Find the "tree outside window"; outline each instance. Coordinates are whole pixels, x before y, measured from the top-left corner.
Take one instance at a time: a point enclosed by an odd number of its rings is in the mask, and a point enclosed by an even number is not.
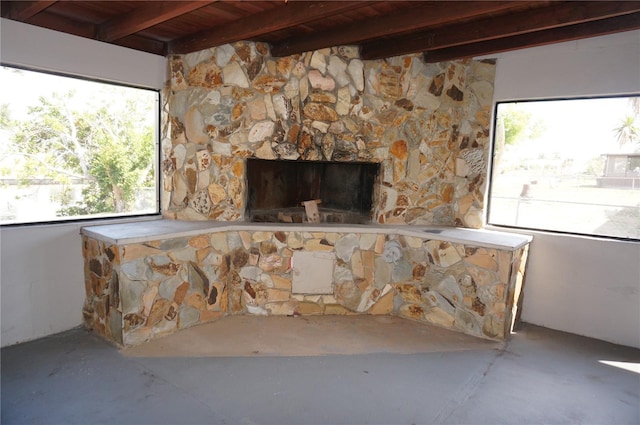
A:
[[[1,67],[2,93],[11,93],[0,106],[0,190],[2,194],[1,219],[3,224],[53,221],[82,218],[147,214],[158,213],[157,176],[157,123],[159,94],[155,91],[50,75],[31,71]]]

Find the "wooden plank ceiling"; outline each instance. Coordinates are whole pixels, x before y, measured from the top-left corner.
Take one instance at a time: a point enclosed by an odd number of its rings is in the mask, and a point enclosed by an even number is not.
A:
[[[640,28],[640,1],[298,1],[294,0],[266,1],[69,1],[62,0],[11,1],[2,0],[0,4],[1,17],[159,55],[188,53],[241,40],[263,41],[270,44],[272,55],[278,57],[338,45],[359,45],[363,59],[378,59],[404,54],[422,52],[427,63],[487,54],[626,31]]]

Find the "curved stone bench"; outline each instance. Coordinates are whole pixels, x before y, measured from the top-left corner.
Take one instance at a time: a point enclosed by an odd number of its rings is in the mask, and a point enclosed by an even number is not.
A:
[[[340,315],[367,314],[395,315],[488,339],[505,339],[509,334],[513,323],[531,237],[494,231],[441,227],[310,224],[272,224],[158,220],[152,221],[86,227],[81,230],[85,265],[86,300],[83,310],[84,324],[109,340],[124,346],[134,345],[183,328],[237,314],[281,315],[336,314]]]

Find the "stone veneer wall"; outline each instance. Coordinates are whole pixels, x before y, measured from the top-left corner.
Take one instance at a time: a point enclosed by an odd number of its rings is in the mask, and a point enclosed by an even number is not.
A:
[[[502,339],[508,337],[523,275],[528,245],[514,251],[495,250],[409,236],[367,233],[307,232],[298,231],[236,231],[220,232],[115,246],[83,235],[86,299],[83,311],[85,325],[118,344],[132,345],[197,324],[211,321],[230,314],[283,315],[332,314],[391,314],[490,339]],[[294,251],[323,252],[335,254],[332,282],[333,294],[292,294],[292,259]]]
[[[244,157],[297,160],[371,161],[382,163],[382,174],[374,200],[374,221],[380,223],[452,225],[475,228],[481,228],[495,65],[492,61],[461,60],[426,65],[418,54],[374,61],[361,61],[355,47],[337,47],[281,58],[271,58],[266,43],[240,42],[169,59],[170,83],[165,93],[162,153],[164,216],[173,219],[234,221],[244,219],[245,200]]]

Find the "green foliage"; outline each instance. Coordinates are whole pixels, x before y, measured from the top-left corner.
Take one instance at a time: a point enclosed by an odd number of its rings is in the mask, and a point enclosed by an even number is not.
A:
[[[83,201],[70,206],[67,204],[69,200],[68,199],[62,203],[63,207],[58,212],[58,216],[82,216],[114,211],[113,210],[113,202],[112,197],[107,194],[107,196],[100,192],[98,185],[94,183],[89,185],[82,190]]]
[[[510,145],[516,144],[521,140],[526,138],[533,139],[540,137],[545,129],[543,121],[532,119],[532,114],[517,104],[502,104],[499,111],[499,118],[502,122],[504,127],[504,136],[505,144]]]
[[[626,115],[620,122],[618,127],[614,128],[615,135],[620,147],[622,147],[628,144],[632,145],[640,142],[640,128],[637,115]]]
[[[0,105],[0,129],[6,129],[11,127],[12,123],[12,121],[11,112],[8,104],[4,103]]]
[[[48,179],[64,185],[80,182],[85,182],[82,201],[71,205],[71,197],[60,196],[62,208],[57,213],[61,216],[70,216],[131,211],[137,190],[144,185],[153,185],[154,142],[152,106],[138,102],[128,94],[117,87],[108,87],[109,92],[116,91],[119,96],[99,96],[100,100],[94,98],[78,107],[77,95],[73,91],[40,98],[38,104],[29,108],[28,118],[15,124],[8,153],[17,156],[16,174],[27,185],[34,179]],[[4,120],[4,112],[0,108],[0,119]]]
[[[146,179],[149,172],[153,156],[153,142],[151,133],[141,134],[129,125],[120,128],[112,127],[122,131],[115,137],[109,132],[105,132],[99,136],[100,142],[95,153],[92,157],[90,163],[91,175],[95,178],[93,182],[95,187],[91,190],[97,191],[100,199],[110,198],[111,206],[115,212],[123,212],[129,210],[134,199],[136,190]]]
[[[14,153],[22,157],[23,161],[17,176],[24,179],[37,178],[47,178],[65,183],[70,178],[82,178],[88,176],[87,155],[93,147],[91,138],[86,136],[90,133],[90,112],[84,112],[72,111],[69,106],[74,96],[73,91],[62,95],[55,92],[50,98],[40,97],[37,105],[29,107],[27,119],[18,123],[15,129],[12,147]]]
[[[599,176],[603,175],[606,160],[604,156],[600,155],[589,160],[586,166],[585,173],[595,176]]]
[[[124,114],[112,114],[107,107],[101,108],[93,119],[93,137],[95,141],[94,151],[90,158],[89,165],[90,174],[93,178],[88,188],[83,191],[84,203],[75,207],[87,214],[92,214],[104,212],[123,212],[130,211],[135,200],[136,189],[150,181],[153,162],[153,133],[150,127],[140,128],[139,123],[144,121],[132,100],[127,99],[123,106]],[[64,215],[69,214],[69,209],[63,209],[59,212]],[[78,212],[72,208],[71,212]],[[149,107],[146,112],[151,112]]]

